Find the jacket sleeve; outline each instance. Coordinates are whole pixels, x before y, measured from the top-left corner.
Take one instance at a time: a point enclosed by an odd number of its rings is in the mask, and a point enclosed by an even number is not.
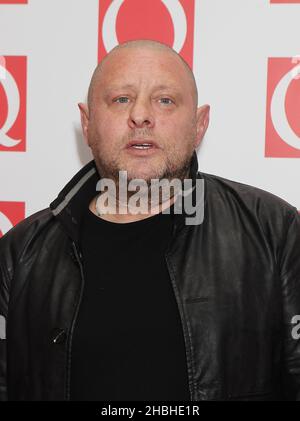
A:
[[[0,401],[7,401],[7,391],[6,368],[7,364],[6,363],[7,352],[6,348],[7,344],[6,339],[6,323],[8,307],[8,290],[7,277],[4,270],[3,266],[1,266],[1,260],[0,263]]]
[[[283,338],[284,342],[283,353],[283,384],[285,399],[290,400],[296,400],[300,401],[300,216],[296,208],[294,208],[288,215],[288,222],[286,227],[286,231],[281,248],[279,263],[280,263],[280,275],[282,288],[282,292],[284,333]]]

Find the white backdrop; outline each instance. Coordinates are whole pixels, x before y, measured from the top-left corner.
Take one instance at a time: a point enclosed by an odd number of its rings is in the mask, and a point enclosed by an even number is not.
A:
[[[300,134],[298,131],[299,148],[289,148],[291,156],[265,157],[268,72],[268,58],[279,57],[285,59],[300,55],[300,4],[270,4],[270,0],[195,0],[194,19],[194,53],[193,66],[199,91],[199,105],[206,103],[211,104],[210,125],[198,155],[200,170],[259,187],[278,195],[300,209]],[[5,4],[0,0],[0,56],[27,56],[26,109],[26,151],[13,151],[8,148],[0,150],[0,214],[2,202],[25,202],[25,216],[48,206],[63,186],[92,156],[81,135],[78,102],[84,101],[92,72],[98,62],[99,0],[29,0],[25,5]],[[300,119],[300,80],[293,85],[296,111]]]

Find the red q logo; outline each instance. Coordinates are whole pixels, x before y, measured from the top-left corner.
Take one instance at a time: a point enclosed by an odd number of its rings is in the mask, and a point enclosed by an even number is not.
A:
[[[26,57],[2,56],[0,58],[0,151],[25,151],[26,135]]]
[[[120,43],[135,39],[152,39],[166,44],[174,48],[189,64],[192,68],[193,62],[193,44],[194,22],[194,0],[103,0],[99,0],[99,52],[98,57],[99,61],[113,48]]]
[[[300,0],[270,0],[270,3],[273,4],[300,4]]]
[[[267,107],[266,118],[266,134],[265,157],[300,157],[300,120],[299,116],[300,104],[300,58],[295,57],[291,58],[269,58],[268,65]]]
[[[25,218],[25,202],[0,202],[0,237],[4,235],[7,232],[14,226]]]
[[[28,0],[0,0],[0,4],[27,4],[28,2]]]

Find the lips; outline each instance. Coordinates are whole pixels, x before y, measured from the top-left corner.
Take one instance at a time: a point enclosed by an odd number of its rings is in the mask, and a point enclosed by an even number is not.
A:
[[[157,143],[152,140],[146,139],[134,139],[127,143],[126,148],[130,148],[138,150],[146,150],[154,148],[158,148],[158,147]]]

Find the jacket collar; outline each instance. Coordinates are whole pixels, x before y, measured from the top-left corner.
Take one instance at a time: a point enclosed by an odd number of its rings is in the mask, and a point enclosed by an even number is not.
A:
[[[96,186],[100,178],[101,178],[97,170],[95,160],[92,160],[81,169],[66,185],[60,192],[55,200],[51,202],[50,207],[51,212],[59,221],[71,239],[78,243],[80,228],[83,212],[97,193]],[[190,168],[190,174],[189,176],[192,180],[193,187],[197,178],[203,178],[198,171],[198,161],[196,151],[194,151],[191,161]],[[173,214],[174,224],[174,229],[181,229],[185,225],[184,218],[186,215],[183,208],[183,214]],[[195,204],[195,188],[192,193],[193,195],[193,204]]]

